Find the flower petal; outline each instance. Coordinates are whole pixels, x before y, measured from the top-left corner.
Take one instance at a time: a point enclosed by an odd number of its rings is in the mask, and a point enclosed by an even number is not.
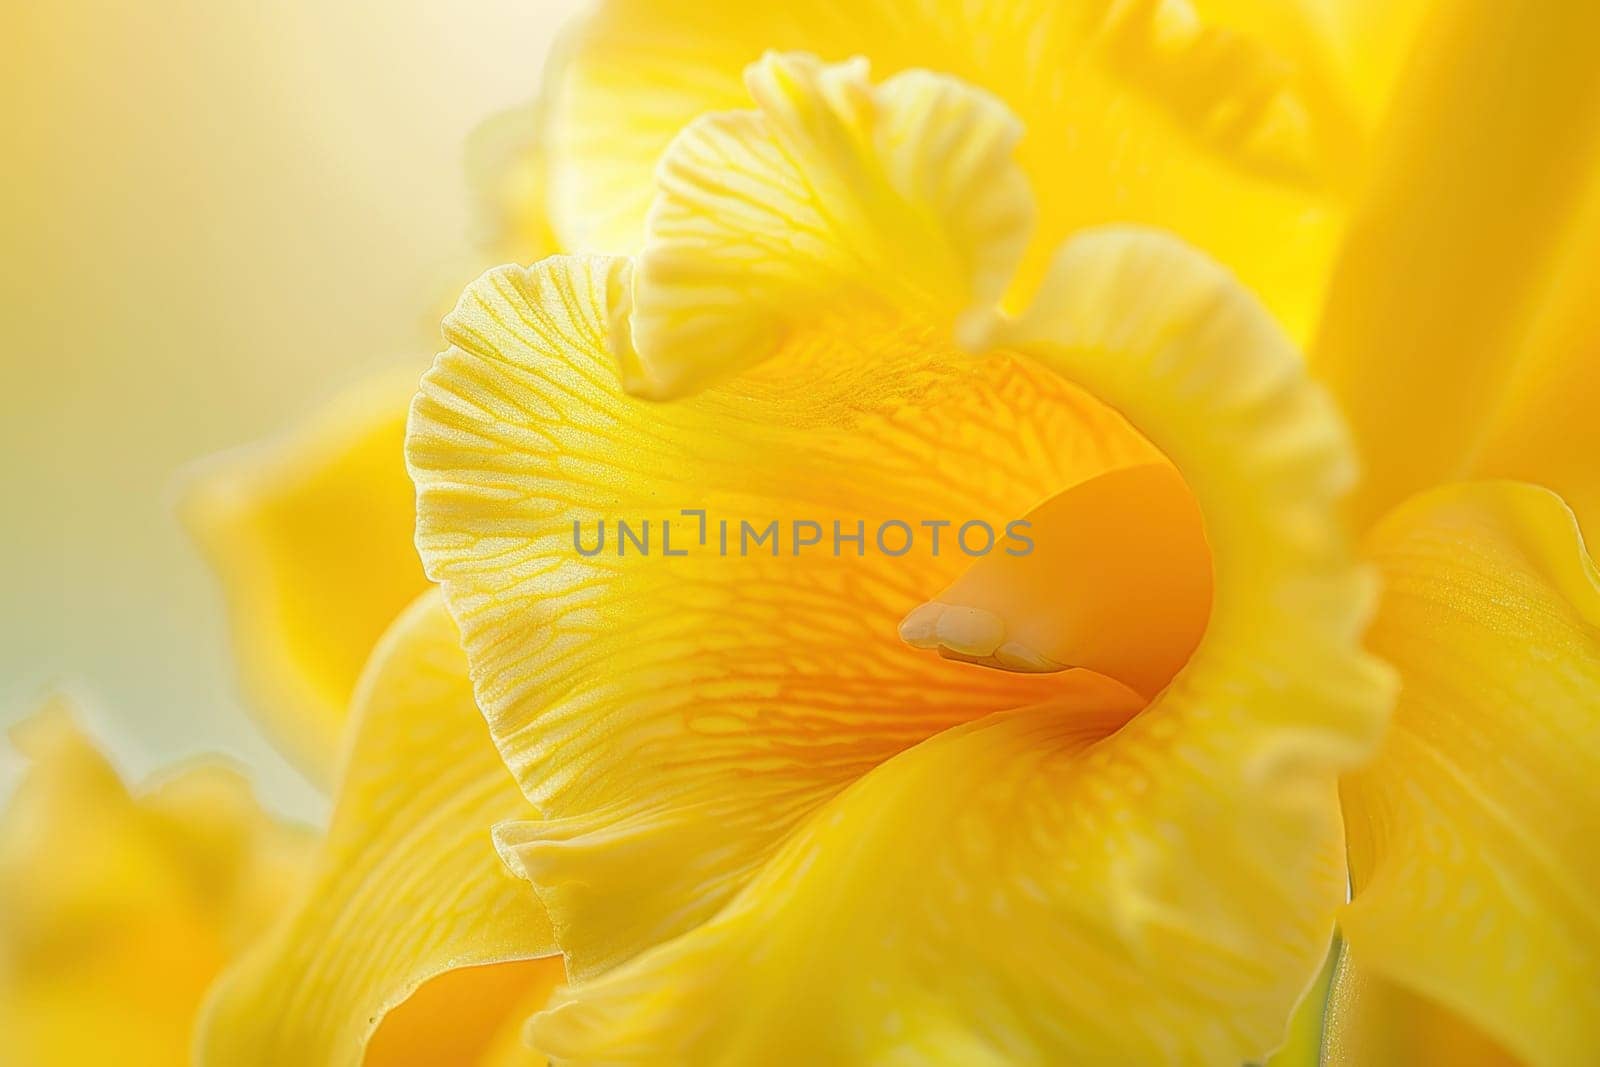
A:
[[[791,343],[816,376],[750,375],[670,405],[641,402],[622,393],[606,347],[627,265],[619,260],[561,258],[492,272],[469,290],[445,326],[452,345],[426,377],[412,414],[407,453],[419,492],[419,547],[461,626],[480,701],[505,758],[548,821],[504,831],[501,842],[540,886],[575,974],[606,967],[709,916],[810,810],[882,759],[955,722],[1044,698],[1063,683],[943,664],[902,645],[895,633],[900,616],[966,565],[952,525],[938,554],[920,529],[916,550],[900,557],[848,546],[791,553],[794,520],[816,520],[822,538],[863,525],[868,543],[885,520],[1003,523],[1066,485],[1153,453],[1121,420],[1056,377],[1013,357],[967,360],[931,331],[882,317],[823,321]],[[589,545],[597,522],[652,523],[654,554],[575,551],[574,524]],[[739,553],[740,521],[758,528],[782,520],[785,551]],[[718,517],[733,520],[731,552],[718,552]],[[704,544],[682,507],[708,511]],[[694,550],[687,558],[663,557],[664,521],[677,551]]]
[[[1600,1049],[1600,862],[1592,845],[1600,828],[1600,802],[1593,785],[1600,763],[1600,581],[1569,510],[1549,491],[1517,483],[1482,483],[1438,489],[1406,503],[1374,530],[1370,545],[1387,583],[1369,645],[1400,669],[1403,688],[1393,729],[1378,759],[1344,785],[1355,899],[1341,922],[1354,959],[1367,971],[1469,1018],[1508,1049],[1535,1063],[1581,1063]]]
[[[221,579],[246,695],[275,741],[319,784],[330,784],[352,691],[367,655],[396,614],[427,588],[412,542],[414,521],[413,492],[401,463],[406,399],[415,386],[413,372],[395,372],[370,380],[344,394],[284,439],[212,461],[186,489],[183,519]]]
[[[1266,1060],[1265,1067],[1322,1067],[1325,1062],[1323,1056],[1325,1023],[1331,986],[1338,960],[1339,947],[1336,938],[1321,971],[1302,996],[1290,1019],[1284,1043]]]
[[[1337,1067],[1353,1067],[1364,1064],[1411,1064],[1444,1067],[1512,1067],[1519,1062],[1467,1019],[1418,994],[1365,970],[1348,950],[1341,955],[1322,1025],[1323,1039],[1320,1059],[1310,1061]]]
[[[1295,818],[1278,805],[1271,820],[1246,811],[1278,796],[1234,793],[1207,783],[1207,765],[1159,743],[1132,750],[1111,733],[1139,708],[1127,693],[1100,681],[1070,701],[1000,715],[946,732],[874,770],[815,816],[727,909],[702,927],[556,999],[531,1029],[535,1044],[556,1058],[613,1063],[910,1063],[929,1064],[1241,1062],[1276,1045],[1291,1008],[1323,958],[1342,881],[1337,821]],[[1299,803],[1334,812],[1334,786],[1325,780],[1321,792],[1308,788]],[[1293,880],[1316,887],[1317,902],[1291,903],[1277,894]],[[1304,868],[1309,846],[1288,843],[1314,825],[1316,862]],[[1251,834],[1227,833],[1212,817],[1244,819]],[[1275,863],[1276,855],[1296,856],[1296,879]]]
[[[539,975],[539,981],[529,987],[521,1004],[508,1014],[483,1055],[480,1067],[547,1067],[548,1058],[531,1047],[527,1040],[528,1023],[531,1016],[545,1007],[553,990],[560,985],[565,976],[559,957],[539,962],[539,966],[546,968]]]
[[[1600,159],[1590,168],[1585,207],[1576,217],[1563,220],[1566,247],[1554,277],[1548,279],[1540,299],[1540,307],[1523,348],[1517,380],[1504,395],[1492,427],[1473,463],[1473,477],[1531,481],[1557,492],[1573,510],[1588,541],[1600,540],[1600,466],[1592,460],[1600,451],[1600,421],[1592,416],[1600,406],[1600,302],[1594,299],[1593,281],[1600,269]]]
[[[31,762],[0,821],[0,1061],[37,1067],[72,1067],[99,1062],[158,1067],[186,1061],[192,1026],[205,989],[229,958],[249,942],[292,893],[309,851],[310,836],[277,823],[258,807],[244,778],[219,765],[192,765],[134,796],[75,725],[65,702],[58,701],[12,730],[13,739]]]
[[[553,224],[567,251],[631,252],[640,246],[657,161],[673,137],[698,115],[746,106],[738,75],[767,49],[804,50],[834,61],[863,55],[883,77],[914,67],[942,71],[994,93],[1020,116],[1030,133],[1021,148],[1023,168],[1044,197],[1043,236],[1024,269],[1023,292],[1038,280],[1055,245],[1084,226],[1129,220],[1169,227],[1234,266],[1297,331],[1308,325],[1338,229],[1340,171],[1361,153],[1350,102],[1328,74],[1329,39],[1315,5],[1261,0],[1111,4],[1101,0],[902,3],[897,0],[821,0],[803,5],[715,0],[610,0],[586,24],[556,89],[550,138]]]
[[[1204,516],[1216,569],[1212,621],[1188,665],[1145,709],[1109,681],[1075,673],[1072,697],[954,727],[878,767],[804,823],[756,878],[709,922],[563,994],[534,1027],[535,1042],[554,1056],[613,1062],[744,1062],[764,1058],[824,1062],[1236,1062],[1270,1052],[1326,955],[1334,913],[1345,895],[1336,776],[1371,753],[1386,718],[1389,676],[1358,647],[1374,589],[1345,539],[1337,502],[1351,475],[1351,453],[1336,414],[1264,311],[1221,269],[1169,237],[1126,230],[1088,235],[1066,247],[1032,311],[995,329],[994,344],[1026,352],[1121,408],[1186,474]]]
[[[547,1060],[522,1041],[528,1017],[544,1007],[552,990],[562,983],[566,975],[559,955],[538,959],[460,968],[442,973],[424,983],[410,997],[386,1014],[368,1044],[362,1067],[440,1067],[545,1067]]]
[[[1138,723],[1195,718],[1236,726],[1254,740],[1232,745],[1233,758],[1265,780],[1294,766],[1298,773],[1347,767],[1369,754],[1385,726],[1391,687],[1388,673],[1358,646],[1377,592],[1370,572],[1355,564],[1337,503],[1355,479],[1351,448],[1337,409],[1305,373],[1291,345],[1257,303],[1224,269],[1167,235],[1130,228],[1090,232],[1065,245],[1039,295],[1024,316],[996,327],[991,344],[1024,352],[1114,406],[1172,460],[1199,504],[1213,561],[1213,610],[1199,646],[1171,686],[1154,700]]]
[[[1357,501],[1361,518],[1371,521],[1415,491],[1465,475],[1482,445],[1493,417],[1528,350],[1534,319],[1566,245],[1568,226],[1590,187],[1600,158],[1600,71],[1587,44],[1600,36],[1600,6],[1584,3],[1550,4],[1531,9],[1489,0],[1442,3],[1423,31],[1426,44],[1402,84],[1376,158],[1382,160],[1341,255],[1313,354],[1315,368],[1344,404],[1369,470]]]
[[[466,148],[468,184],[474,194],[479,242],[495,260],[530,262],[553,252],[559,247],[549,225],[545,204],[547,179],[544,152],[540,140],[545,123],[543,100],[497,113],[474,128],[468,136]]]
[[[946,329],[957,312],[991,307],[1010,282],[1032,226],[1033,202],[1026,181],[1011,158],[1021,127],[999,101],[956,80],[922,71],[908,71],[874,87],[863,61],[828,66],[811,56],[769,54],[745,73],[757,110],[716,113],[694,122],[670,145],[659,168],[659,187],[632,279],[631,344],[623,350],[623,381],[632,393],[659,399],[683,395],[774,356],[788,334],[846,298],[876,295]]]
[[[1430,9],[1436,5],[1430,0],[1342,0],[1321,10],[1339,84],[1347,88],[1365,130],[1378,129],[1390,108],[1394,94]]]
[[[474,703],[456,631],[436,594],[429,594],[405,613],[379,645],[359,687],[340,795],[312,877],[274,932],[233,968],[214,989],[201,1027],[199,1062],[239,1067],[254,1063],[358,1064],[380,1018],[428,978],[455,968],[542,956],[555,951],[548,921],[531,890],[502,867],[492,847],[491,825],[531,811],[501,762]]]

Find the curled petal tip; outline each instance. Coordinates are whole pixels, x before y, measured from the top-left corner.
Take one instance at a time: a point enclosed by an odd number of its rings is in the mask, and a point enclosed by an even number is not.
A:
[[[943,605],[936,602],[929,602],[919,606],[908,613],[898,626],[898,632],[901,639],[911,646],[922,649],[933,649],[938,647],[937,632],[938,620],[943,611]]]
[[[1068,666],[1055,661],[1010,635],[1004,619],[996,613],[982,608],[950,604],[936,600],[921,605],[906,615],[898,627],[900,638],[914,648],[937,651],[945,658],[1021,673],[1049,673],[1065,670]]]
[[[1006,640],[1005,622],[996,614],[985,609],[933,601],[919,606],[906,616],[899,628],[900,637],[915,648],[947,650],[963,656],[988,657]]]

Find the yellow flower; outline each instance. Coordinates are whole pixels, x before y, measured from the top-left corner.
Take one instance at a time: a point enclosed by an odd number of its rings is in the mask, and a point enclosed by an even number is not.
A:
[[[1033,219],[1027,183],[1010,158],[1022,128],[996,99],[946,76],[912,71],[872,84],[864,65],[771,55],[747,75],[757,109],[697,119],[666,152],[642,253],[635,260],[563,258],[491,273],[462,299],[412,413],[407,452],[419,490],[419,547],[460,623],[480,706],[542,820],[500,828],[501,845],[540,890],[576,984],[535,1027],[535,1042],[561,1059],[668,1062],[1087,1059],[1238,1061],[1269,1052],[1324,954],[1343,887],[1335,778],[1371,750],[1388,704],[1384,675],[1356,647],[1374,587],[1353,563],[1335,506],[1354,469],[1338,420],[1271,319],[1225,273],[1172,239],[1136,230],[1091,233],[1066,246],[1029,311],[1008,323],[984,309],[1006,291]],[[946,663],[899,642],[896,622],[966,569],[966,554],[697,554],[681,559],[573,552],[573,521],[663,519],[688,506],[761,524],[805,517],[875,530],[901,516],[1008,523],[1043,502],[1032,518],[1045,548],[1024,563],[971,563],[981,586],[999,569],[1025,571],[989,603],[993,633],[938,634],[955,654],[1093,663],[1127,685],[1081,670],[1057,678]],[[1197,549],[1177,555],[1218,575],[1207,624],[1205,585],[1153,590],[1205,636],[1170,686],[1194,635],[1140,643],[1159,598],[1130,613],[1112,573],[1138,574],[1191,531]],[[1045,649],[1002,612],[1013,587],[1064,590],[1080,616]],[[1182,481],[1153,459],[1152,443],[1183,471],[1205,517],[1204,542]],[[1084,523],[1110,508],[1117,516],[1095,536]]]
[[[1301,340],[1308,337],[1330,263],[1361,162],[1424,3],[1350,0],[1325,17],[1308,6],[1253,0],[1117,4],[1016,0],[978,5],[879,0],[805,4],[610,0],[568,34],[550,61],[539,106],[495,117],[473,135],[468,163],[492,248],[525,263],[549,252],[637,253],[657,160],[669,141],[699,114],[746,105],[743,69],[769,48],[802,49],[832,58],[866,55],[881,77],[911,66],[947,72],[999,95],[1028,125],[1018,161],[1041,196],[1042,214],[1013,295],[1028,297],[1058,243],[1089,224],[1130,221],[1168,227],[1241,275]],[[326,784],[354,678],[378,634],[424,586],[411,546],[411,489],[392,463],[413,381],[398,372],[341,396],[296,433],[244,456],[220,459],[199,479],[184,514],[223,578],[248,695],[276,738],[313,778]]]
[[[1444,1047],[1565,1064],[1600,1050],[1600,882],[1582,847],[1600,820],[1588,780],[1600,758],[1596,578],[1571,513],[1543,482],[1599,522],[1585,415],[1597,380],[1583,266],[1600,247],[1593,161],[1596,73],[1583,52],[1600,16],[1579,3],[1521,11],[1486,0],[1450,0],[1424,25],[1422,59],[1394,83],[1421,4],[1383,14],[1350,3],[1326,26],[1299,5],[1253,3],[732,5],[621,0],[602,6],[557,66],[543,161],[518,180],[550,191],[547,227],[571,256],[489,273],[462,298],[412,415],[406,447],[419,494],[418,543],[457,624],[496,756],[459,678],[413,708],[420,745],[349,749],[346,819],[322,850],[320,884],[216,995],[204,1037],[213,1062],[356,1062],[378,1015],[448,967],[563,951],[573,984],[533,1026],[538,1047],[580,1061],[1236,1062],[1270,1052],[1319,966],[1352,877],[1327,1055],[1368,1063]],[[798,520],[876,531],[892,520],[1032,520],[1038,551],[1023,559],[944,552],[663,557],[575,552],[573,524],[684,522],[683,508],[794,533]],[[290,531],[227,559],[235,583],[273,584],[319,554],[381,586],[364,633],[416,592],[416,570],[363,556],[402,543],[411,501],[383,473],[382,506],[326,509],[378,482],[348,465],[307,506],[258,511],[246,476],[238,524]],[[293,591],[308,607],[246,639],[284,647],[274,672],[353,682],[303,651],[365,640],[315,604],[365,596],[326,567]],[[377,660],[456,647],[436,606],[414,608]],[[1388,676],[1361,648],[1378,570],[1388,588],[1365,641],[1401,675],[1395,727],[1378,748],[1390,703]],[[1367,477],[1356,499],[1369,566],[1356,563],[1340,505],[1360,453]],[[482,833],[494,821],[500,854],[535,885],[550,926],[505,881]],[[1288,339],[1304,340],[1355,431],[1354,442]],[[777,54],[738,74],[767,47],[870,57],[874,67]],[[399,870],[419,871],[403,901],[378,892]],[[463,784],[423,793],[460,760]],[[1128,220],[1174,231],[1090,230]]]
[[[102,1062],[166,1067],[186,1060],[195,1013],[208,984],[225,963],[267,923],[293,889],[310,843],[308,834],[277,824],[259,809],[238,771],[218,764],[191,765],[136,793],[130,793],[111,766],[76,728],[66,703],[57,698],[11,733],[31,765],[0,820],[0,1061],[46,1067]]]

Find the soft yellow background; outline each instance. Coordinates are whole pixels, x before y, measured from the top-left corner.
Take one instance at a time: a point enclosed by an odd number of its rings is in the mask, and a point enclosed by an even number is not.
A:
[[[462,166],[464,138],[482,118],[530,98],[549,39],[577,0],[166,0],[152,4],[68,0],[54,4],[7,3],[0,24],[8,58],[0,67],[0,299],[5,325],[0,411],[0,715],[7,724],[31,710],[43,689],[64,684],[83,705],[90,729],[136,777],[190,753],[221,750],[247,762],[268,802],[295,815],[319,816],[321,801],[266,745],[240,706],[217,589],[174,518],[174,487],[188,461],[269,435],[369,369],[407,358],[421,366],[434,348],[438,315],[458,287],[487,264],[473,246],[473,217]],[[12,781],[17,762],[6,750],[0,788]]]

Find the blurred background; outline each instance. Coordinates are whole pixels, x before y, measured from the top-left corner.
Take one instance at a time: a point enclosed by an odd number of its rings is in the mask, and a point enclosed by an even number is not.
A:
[[[29,714],[47,689],[64,687],[81,706],[86,726],[133,780],[189,754],[220,750],[247,764],[266,803],[295,817],[319,819],[326,804],[266,743],[241,706],[218,587],[174,517],[175,484],[191,461],[277,432],[370,370],[400,361],[422,366],[437,346],[437,320],[462,284],[490,264],[476,242],[463,156],[466,137],[482,120],[532,97],[547,48],[578,0],[169,0],[144,6],[97,0],[5,5],[0,24],[8,55],[0,70],[5,163],[0,170],[0,301],[8,325],[0,397],[0,554],[7,571],[0,603],[0,727]],[[12,786],[20,762],[2,745],[0,793]]]

